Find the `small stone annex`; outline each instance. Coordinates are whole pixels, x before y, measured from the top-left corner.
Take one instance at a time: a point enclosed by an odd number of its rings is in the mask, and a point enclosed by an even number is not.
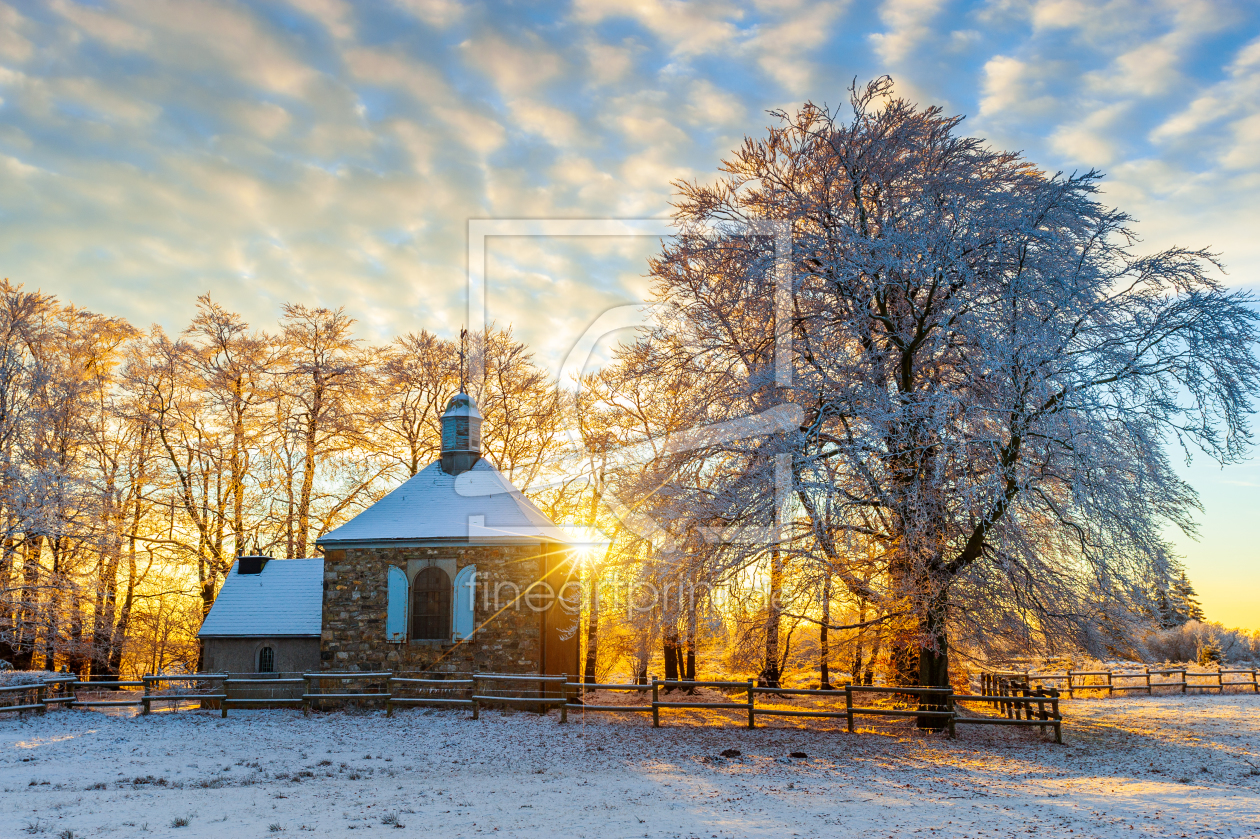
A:
[[[235,561],[198,634],[203,644],[202,670],[209,672],[234,672],[277,673],[315,670],[320,662],[321,605],[324,562],[322,558],[275,560],[260,556],[241,556]]]
[[[561,603],[576,603],[575,543],[481,455],[481,416],[471,397],[462,392],[453,397],[441,419],[442,456],[354,518],[316,541],[324,558],[283,560],[243,556],[235,563],[199,633],[206,645],[205,668],[231,671],[358,670],[556,674],[578,672],[578,611]],[[291,583],[300,576],[306,583],[296,598]]]

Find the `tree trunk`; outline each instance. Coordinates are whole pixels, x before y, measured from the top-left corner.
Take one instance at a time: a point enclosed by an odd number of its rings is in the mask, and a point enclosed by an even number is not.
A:
[[[4,539],[0,551],[0,660],[12,662],[15,655],[14,639],[13,634],[16,629],[16,610],[10,596],[12,572],[16,557],[15,539],[10,535]],[[10,533],[14,524],[10,522]]]
[[[689,581],[689,590],[686,605],[686,627],[685,648],[686,652],[684,677],[688,681],[696,681],[697,617],[697,606],[695,598],[695,588],[694,581]],[[680,670],[683,670],[682,662],[680,662]]]
[[[236,409],[234,413],[233,446],[230,461],[231,476],[232,526],[235,555],[243,555],[246,549],[245,542],[244,512],[245,506],[245,479],[248,468],[248,453],[246,448],[243,401],[243,394],[239,378],[236,384]]]
[[[679,642],[676,632],[667,632],[662,635],[665,681],[679,681],[679,676]]]
[[[109,540],[109,555],[100,567],[100,578],[97,583],[92,633],[91,656],[90,668],[93,675],[109,673],[109,664],[112,652],[113,629],[116,618],[117,606],[117,576],[121,558],[121,548],[116,537]]]
[[[946,609],[943,597],[937,596],[928,605],[920,619],[920,635],[922,639],[919,651],[919,684],[925,687],[949,687],[948,662],[948,647],[946,635]],[[940,730],[944,725],[939,718],[917,717],[917,724],[920,729]],[[940,701],[923,697],[920,701],[920,709],[945,710],[945,705]]]
[[[16,645],[15,654],[12,663],[17,670],[32,670],[34,665],[37,628],[35,624],[38,608],[37,598],[41,567],[40,558],[44,536],[40,534],[32,534],[27,537],[23,546],[22,586],[19,595],[19,602],[15,612],[17,625],[15,629]]]
[[[862,684],[869,686],[873,685],[874,669],[882,648],[882,642],[883,638],[882,633],[877,633],[866,667],[862,680]]]
[[[201,581],[200,594],[202,602],[203,621],[209,613],[215,598],[215,575],[212,568],[208,574],[204,571],[206,564],[203,560],[199,565],[201,572]],[[198,639],[197,671],[201,672],[204,665],[204,642]]]
[[[863,684],[862,675],[864,663],[864,641],[865,629],[860,625],[865,623],[867,612],[867,602],[865,598],[859,598],[858,622],[859,626],[855,637],[854,656],[851,673],[852,673],[852,684]]]
[[[589,599],[587,641],[586,655],[583,680],[585,684],[595,684],[598,658],[598,628],[600,616],[598,586],[598,577],[592,569],[589,573],[590,594]]]
[[[69,643],[67,653],[67,664],[69,672],[81,677],[87,675],[90,671],[94,646],[87,641],[84,636],[83,599],[81,589],[76,585],[71,587],[69,595],[70,599]]]
[[[297,530],[295,542],[296,557],[303,558],[307,556],[307,542],[309,531],[309,515],[313,483],[316,470],[317,444],[322,417],[322,400],[324,390],[322,378],[317,370],[315,377],[310,411],[306,419],[306,426],[304,436],[304,456],[302,481],[297,510]]]
[[[819,638],[820,650],[820,690],[831,690],[829,679],[829,638],[828,633],[830,621],[831,589],[831,579],[830,574],[826,574],[824,578],[822,598],[822,619]]]
[[[783,578],[783,565],[780,552],[777,547],[771,551],[770,586],[769,600],[767,608],[765,636],[766,641],[764,665],[759,680],[760,687],[780,687],[779,639],[782,606],[781,602]]]
[[[63,643],[61,635],[61,625],[63,616],[63,600],[67,583],[64,572],[64,560],[67,538],[63,534],[48,540],[52,557],[52,569],[49,579],[49,596],[46,611],[44,646],[44,660],[43,669],[50,671],[55,670],[55,658]]]
[[[121,663],[124,648],[127,637],[137,581],[135,540],[134,534],[130,540],[128,559],[128,580],[122,605],[119,611],[119,616],[112,635],[110,650],[108,674],[115,676],[121,673]]]

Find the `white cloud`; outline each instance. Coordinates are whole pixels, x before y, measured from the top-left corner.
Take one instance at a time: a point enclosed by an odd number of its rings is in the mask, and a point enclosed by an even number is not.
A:
[[[603,85],[610,85],[625,80],[633,68],[635,50],[629,45],[620,46],[601,42],[592,38],[587,40],[583,47],[586,53],[588,77]]]
[[[940,11],[944,0],[885,0],[880,11],[880,18],[887,28],[884,32],[872,33],[869,37],[874,49],[886,65],[895,65],[909,57],[921,43],[930,38],[936,30],[934,19]]]
[[[1215,145],[1220,143],[1223,137],[1233,135],[1235,145],[1219,154],[1230,168],[1235,168],[1243,161],[1253,159],[1249,150],[1243,146],[1252,141],[1251,117],[1260,112],[1260,36],[1242,47],[1226,67],[1228,77],[1202,91],[1182,110],[1169,116],[1150,133],[1150,141],[1161,144],[1178,144],[1178,148],[1190,141]],[[1230,124],[1230,132],[1222,132],[1217,129],[1222,121]]]
[[[1260,168],[1260,111],[1234,121],[1230,125],[1230,132],[1232,136],[1232,143],[1219,158],[1222,166],[1234,170],[1255,170]]]
[[[513,43],[494,33],[487,33],[460,44],[467,65],[488,75],[503,95],[516,95],[533,92],[558,76],[565,70],[565,62],[559,55],[535,36],[528,39],[529,43]]]
[[[292,116],[285,108],[270,102],[237,102],[232,105],[230,112],[235,122],[255,136],[265,140],[275,139],[293,123]]]
[[[352,38],[355,32],[353,20],[353,6],[345,0],[287,0],[289,4],[318,20],[333,37],[342,40]]]
[[[636,20],[679,55],[710,54],[729,47],[739,39],[740,31],[736,22],[744,17],[743,11],[734,3],[700,0],[685,3],[681,0],[575,0],[574,11],[576,20],[585,23],[596,23],[611,18],[624,17]]]
[[[1051,147],[1070,161],[1087,166],[1100,167],[1107,166],[1117,159],[1119,148],[1116,127],[1118,121],[1130,108],[1129,103],[1122,102],[1098,108],[1079,121],[1059,127],[1050,138]]]
[[[141,26],[95,8],[74,3],[67,0],[54,0],[48,6],[59,15],[74,24],[82,35],[100,42],[115,50],[126,51],[142,51],[151,45],[151,33]]]
[[[292,50],[261,21],[242,9],[207,0],[121,0],[119,16],[133,25],[146,27],[152,32],[150,54],[162,63],[190,70],[225,74],[270,92],[300,97],[309,93],[319,74],[315,70],[295,56]]]
[[[664,114],[649,108],[637,107],[616,117],[616,124],[623,136],[637,146],[647,146],[657,148],[686,143],[690,137],[682,128]]]
[[[393,0],[396,5],[428,24],[444,30],[464,17],[465,7],[459,0]]]
[[[782,18],[781,22],[761,28],[748,44],[748,49],[756,55],[759,66],[793,96],[808,95],[815,81],[818,69],[812,55],[832,36],[832,26],[842,13],[847,2],[823,2],[801,8],[779,7]]]
[[[479,108],[460,97],[434,68],[407,56],[371,49],[357,48],[343,52],[343,59],[354,78],[374,84],[394,87],[407,91],[417,102],[430,106],[432,115],[454,129],[456,136],[452,139],[484,154],[499,148],[505,140],[505,132],[502,125]]]
[[[1006,118],[1016,114],[1026,118],[1033,115],[1044,115],[1055,106],[1056,100],[1045,92],[1044,82],[1055,75],[1055,68],[1045,63],[1032,63],[1007,56],[998,55],[984,64],[984,78],[979,106],[980,117]]]
[[[565,148],[578,144],[582,137],[582,125],[573,114],[545,103],[525,98],[519,98],[509,102],[508,106],[516,127],[540,136],[556,147]]]
[[[746,125],[747,109],[742,100],[737,95],[719,88],[706,78],[694,81],[690,86],[687,94],[688,104],[685,112],[688,122],[694,125],[710,128],[722,127],[741,128]]]
[[[34,46],[31,41],[20,32],[24,24],[24,18],[12,6],[0,2],[0,58],[21,63],[28,60],[34,52]]]

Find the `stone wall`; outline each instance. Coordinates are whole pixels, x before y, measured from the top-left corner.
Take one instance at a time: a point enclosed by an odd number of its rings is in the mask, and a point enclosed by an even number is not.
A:
[[[274,672],[310,672],[319,669],[320,659],[320,640],[314,637],[304,638],[287,637],[271,638],[260,637],[240,638],[205,638],[203,669],[207,672],[252,673],[256,670],[258,651],[265,645],[274,649]]]
[[[562,556],[547,549],[552,546],[515,546],[423,547],[397,548],[393,547],[332,549],[326,552],[320,667],[324,670],[364,670],[529,673],[543,672],[544,614],[529,608],[523,596],[514,603],[514,592],[524,593],[543,577],[545,556]],[[454,558],[456,572],[470,564],[477,567],[476,624],[479,628],[471,639],[459,642],[423,641],[386,642],[385,637],[388,567],[395,566],[406,572],[431,563],[449,567]],[[554,607],[546,620],[561,620],[570,625],[575,618]],[[576,669],[577,633],[573,633],[571,658]],[[555,645],[555,627],[548,634]]]

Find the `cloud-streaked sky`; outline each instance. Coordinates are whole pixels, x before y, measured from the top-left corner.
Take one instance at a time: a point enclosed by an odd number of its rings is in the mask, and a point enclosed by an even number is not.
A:
[[[43,1],[0,5],[0,275],[109,314],[179,330],[201,292],[269,327],[284,301],[347,307],[366,337],[381,339],[421,327],[452,335],[464,320],[467,221],[471,218],[636,218],[668,215],[672,179],[710,179],[724,153],[769,123],[766,111],[812,101],[842,105],[849,82],[891,73],[901,94],[968,116],[962,129],[1054,170],[1100,169],[1108,174],[1104,198],[1134,214],[1148,246],[1210,246],[1222,254],[1231,286],[1260,286],[1260,4],[1247,0],[1053,0],[689,3],[672,0],[583,0],[555,5],[424,0],[247,2]],[[492,239],[487,264],[489,315],[515,328],[553,366],[599,311],[641,298],[651,239]],[[1188,471],[1208,507],[1200,543],[1181,542],[1211,618],[1260,629],[1260,550],[1254,515],[1260,504],[1260,467],[1209,470],[1201,461]]]

